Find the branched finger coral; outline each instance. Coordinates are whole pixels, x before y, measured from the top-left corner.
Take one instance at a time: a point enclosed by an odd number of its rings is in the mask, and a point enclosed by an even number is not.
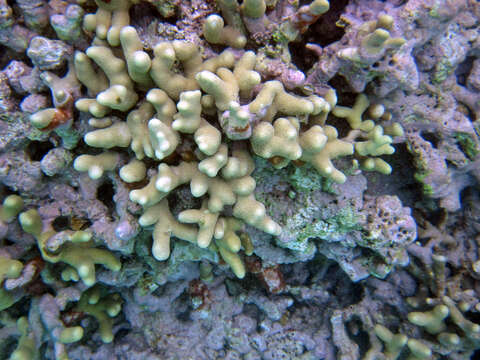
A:
[[[117,316],[120,312],[122,307],[122,300],[119,294],[107,295],[102,296],[101,289],[93,287],[83,293],[80,299],[73,310],[95,317],[99,324],[99,331],[101,340],[105,343],[109,343],[113,341],[114,336],[112,330],[113,322],[113,318]]]
[[[69,280],[77,281],[80,279],[88,286],[94,285],[96,281],[95,276],[95,264],[100,264],[113,271],[119,271],[121,267],[121,263],[113,254],[106,250],[98,249],[94,248],[91,240],[91,234],[81,231],[64,231],[57,233],[51,229],[44,230],[41,217],[36,210],[32,209],[20,214],[19,219],[21,225],[24,231],[32,235],[36,238],[38,247],[45,261],[52,263],[62,262],[67,264],[72,268],[66,268],[61,276]]]
[[[121,180],[133,185],[129,199],[145,208],[139,222],[144,227],[153,227],[152,254],[158,260],[166,260],[171,252],[170,238],[176,237],[206,248],[213,244],[237,275],[244,276],[238,252],[241,246],[232,247],[222,240],[221,229],[233,226],[228,216],[230,211],[234,218],[274,236],[281,234],[281,227],[267,215],[265,206],[254,198],[255,182],[251,175],[255,167],[248,148],[256,155],[269,160],[275,168],[283,168],[293,161],[298,165],[309,163],[323,176],[337,183],[346,182],[346,176],[332,162],[337,158],[355,154],[363,169],[389,173],[390,166],[377,156],[393,153],[392,138],[400,133],[389,133],[382,125],[373,123],[383,115],[382,111],[373,111],[372,119],[362,119],[370,103],[365,95],[360,95],[352,109],[336,105],[335,91],[330,91],[323,97],[316,95],[302,96],[290,93],[279,80],[262,81],[261,75],[255,70],[258,59],[253,51],[234,52],[228,49],[216,56],[204,59],[198,46],[188,41],[160,41],[153,48],[153,55],[147,52],[135,27],[129,26],[129,8],[138,1],[123,0],[107,1],[97,0],[98,12],[84,16],[84,28],[97,36],[92,45],[83,52],[77,51],[65,81],[51,76],[46,81],[52,89],[55,107],[32,115],[31,120],[36,126],[49,130],[59,122],[53,118],[66,99],[75,99],[75,108],[93,116],[88,123],[94,128],[84,136],[85,144],[105,152],[78,156],[73,164],[76,171],[87,172],[90,178],[96,180],[119,168]],[[87,234],[63,232],[52,237],[43,231],[35,214],[31,211],[21,215],[23,228],[35,235],[44,258],[51,262],[63,262],[72,266],[87,285],[95,283],[93,267],[96,261],[113,270],[120,268],[109,253],[88,247],[90,239]],[[204,36],[209,42],[243,47],[244,30],[238,17],[229,12],[239,4],[220,2],[220,7],[229,24],[226,28],[221,17],[212,14],[204,23]],[[301,31],[330,8],[327,1],[315,1],[300,8],[290,24]],[[187,184],[194,198],[203,198],[202,207],[174,213],[169,209],[168,197]],[[331,111],[338,117],[346,117],[353,131],[342,140],[333,126],[325,124]],[[265,2],[245,2],[241,7],[242,16],[254,21],[265,16]],[[78,99],[74,90],[65,85],[78,82],[85,86],[89,97]],[[125,164],[122,149],[132,149],[136,159]],[[107,116],[116,112],[123,112],[127,121]],[[65,278],[76,279],[75,271],[68,267]],[[81,248],[85,251],[85,258],[77,259],[74,254]],[[157,170],[151,169],[151,159],[158,165]]]

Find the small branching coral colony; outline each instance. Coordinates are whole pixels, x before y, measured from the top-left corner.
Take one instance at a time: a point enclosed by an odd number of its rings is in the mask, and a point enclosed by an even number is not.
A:
[[[251,175],[255,168],[252,154],[267,159],[279,170],[294,161],[299,166],[305,163],[311,164],[321,175],[338,183],[344,183],[347,177],[331,163],[336,158],[354,154],[356,166],[364,170],[391,173],[391,167],[379,156],[393,153],[392,138],[402,134],[402,128],[397,122],[384,126],[374,123],[387,115],[381,105],[370,105],[366,95],[359,95],[353,108],[338,107],[335,93],[332,89],[323,96],[299,96],[287,91],[281,82],[276,80],[264,81],[256,70],[257,56],[253,51],[236,51],[228,49],[213,57],[204,60],[198,46],[188,41],[165,41],[154,45],[152,57],[145,50],[135,28],[129,25],[128,10],[135,1],[125,0],[99,1],[97,13],[84,16],[84,28],[96,35],[91,46],[84,52],[76,51],[70,73],[64,78],[50,81],[55,107],[31,115],[32,124],[40,129],[49,129],[56,126],[65,111],[65,103],[91,115],[90,126],[95,129],[84,136],[85,144],[103,151],[95,155],[83,155],[75,159],[74,169],[87,172],[92,179],[98,179],[107,171],[119,170],[120,178],[127,183],[149,182],[145,187],[130,191],[130,199],[144,207],[144,212],[138,222],[143,226],[153,226],[152,254],[159,261],[169,258],[172,236],[219,252],[239,278],[246,274],[238,253],[244,245],[237,234],[245,223],[273,235],[278,235],[282,229],[266,213],[264,205],[255,199],[255,182]],[[245,47],[245,38],[238,30],[225,28],[221,16],[211,14],[204,23],[204,35],[208,42],[240,48]],[[200,209],[186,209],[174,217],[169,208],[168,195],[177,188],[189,184],[192,196],[204,199]],[[363,51],[375,53],[391,46],[387,30],[378,25],[377,29],[365,37]],[[336,128],[327,124],[328,113],[332,112],[338,117],[345,118],[352,130],[346,138],[340,140]],[[316,1],[302,11],[318,15],[329,10],[327,1]],[[130,148],[134,154],[127,164],[123,164],[118,148]],[[86,87],[89,97],[71,100],[80,84]],[[264,16],[251,10],[248,0],[242,7],[245,16]],[[157,172],[147,171],[146,161],[158,163]],[[113,112],[124,114],[124,119],[112,116]],[[378,22],[391,22],[387,15]],[[224,212],[227,206],[233,206],[232,211]]]

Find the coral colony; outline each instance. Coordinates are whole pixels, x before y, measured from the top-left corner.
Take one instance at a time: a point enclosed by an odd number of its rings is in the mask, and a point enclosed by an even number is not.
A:
[[[281,0],[0,0],[0,358],[15,360],[46,359],[230,359],[379,360],[466,359],[480,354],[480,119],[480,2],[473,0],[303,1]]]

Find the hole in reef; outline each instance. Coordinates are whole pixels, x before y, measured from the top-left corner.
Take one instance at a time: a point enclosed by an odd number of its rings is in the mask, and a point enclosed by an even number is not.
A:
[[[367,332],[363,330],[362,323],[359,317],[355,317],[344,325],[346,325],[348,336],[355,341],[359,347],[360,357],[361,359],[366,353],[371,346]]]
[[[440,140],[436,134],[435,133],[427,132],[422,132],[421,135],[422,138],[427,141],[430,142],[435,149],[437,148]]]
[[[445,219],[445,214],[443,209],[439,208],[435,210],[430,210],[427,212],[422,211],[420,212],[414,211],[413,214],[415,219],[420,223],[421,221],[425,220],[432,224],[433,226],[437,226],[442,223]],[[419,240],[424,239],[428,239],[424,237],[419,237]]]
[[[307,49],[305,45],[308,43],[312,43],[324,47],[332,43],[341,39],[344,34],[343,28],[337,26],[336,23],[339,19],[342,12],[349,0],[338,0],[330,3],[330,9],[325,14],[321,15],[315,23],[311,24],[303,36],[301,41],[289,43],[289,50],[292,57],[292,62],[302,71],[306,73],[318,60],[317,55],[313,52]],[[301,2],[300,1],[300,6],[310,4],[310,1]]]
[[[17,5],[15,0],[7,0],[7,6],[11,8],[12,12],[12,17],[13,19],[17,19],[20,17],[22,17],[21,10],[18,5]]]
[[[416,170],[414,166],[414,158],[408,150],[405,143],[398,143],[393,145],[395,149],[394,153],[390,155],[382,157],[392,168],[392,172],[389,176],[374,172],[363,172],[367,179],[371,177],[377,179],[381,175],[382,181],[373,184],[368,188],[366,193],[375,196],[392,194],[396,194],[405,206],[414,207],[415,203],[422,198],[421,188],[415,179],[414,174]]]
[[[1,240],[2,247],[3,246],[10,246],[15,244],[15,242],[7,238],[5,238]]]
[[[342,27],[337,26],[337,22],[348,3],[348,0],[338,0],[334,1],[330,1],[330,8],[325,14],[321,15],[315,23],[311,25],[304,35],[306,42],[313,43],[324,47],[341,39],[345,33]]]
[[[469,186],[465,188],[460,192],[460,199],[462,206],[462,208],[467,208],[472,209],[474,213],[476,213],[475,208],[476,207],[471,205],[478,203],[479,199],[480,198],[479,193],[475,187]],[[479,216],[480,219],[480,213],[478,216]]]
[[[75,231],[81,230],[85,230],[88,228],[92,225],[92,222],[87,218],[82,218],[72,217],[70,220],[70,228]]]
[[[245,304],[243,307],[243,309],[242,314],[256,320],[257,322],[257,324],[261,322],[261,318],[262,314],[258,307],[254,304]]]
[[[305,48],[306,41],[302,41],[300,42],[293,42],[289,43],[289,50],[292,58],[292,62],[297,66],[297,68],[305,73],[314,65],[317,60],[317,56],[311,51]]]
[[[18,192],[13,190],[13,189],[9,187],[4,185],[5,186],[0,187],[1,202],[3,202],[3,201],[7,196],[15,194],[15,195],[19,195],[19,193]]]
[[[338,138],[341,138],[346,137],[351,130],[347,120],[343,118],[339,118],[333,115],[334,114],[329,114],[329,116],[326,123],[331,126],[335,127],[338,133]]]
[[[15,350],[17,346],[18,342],[18,341],[17,337],[12,335],[7,337],[3,340],[2,351],[5,354],[12,354]],[[7,355],[6,358],[12,358]]]
[[[341,102],[342,106],[351,106],[354,102],[357,95],[351,88],[344,76],[337,74],[328,81],[328,83],[331,87],[335,89],[342,89],[341,93],[337,90],[337,95],[340,97],[341,96]],[[340,99],[338,103],[340,104]]]
[[[360,302],[362,298],[363,300],[364,294],[364,289],[360,284],[356,283],[352,283],[350,289],[350,294],[352,295],[352,299],[357,299],[358,301],[356,302]]]
[[[131,329],[123,328],[121,329],[115,333],[115,339],[117,342],[119,341],[128,335],[131,331]]]
[[[468,318],[466,319],[477,324],[480,324],[480,314],[476,312],[469,311],[465,313],[465,317]],[[472,359],[476,358],[477,357],[472,357]],[[480,356],[480,353],[479,354]]]
[[[67,216],[57,216],[52,223],[52,225],[53,229],[57,232],[69,229],[70,218]]]
[[[161,15],[158,10],[153,4],[145,2],[141,2],[137,4],[134,4],[130,9],[130,16],[132,20],[132,22],[135,22],[141,19],[144,21],[146,20],[145,17],[150,18],[161,18]]]
[[[184,291],[178,298],[177,307],[177,311],[175,312],[175,316],[178,320],[183,322],[187,322],[191,320],[190,315],[191,309],[190,304],[191,304],[190,300],[190,296],[187,291]]]
[[[68,62],[64,62],[59,68],[51,72],[55,73],[59,78],[62,78],[66,76],[68,72],[69,68],[68,66]]]
[[[26,148],[26,153],[30,160],[35,161],[41,161],[44,156],[49,151],[54,148],[54,145],[49,141],[31,141]]]
[[[448,167],[455,169],[457,168],[457,164],[453,161],[448,159],[445,159],[445,161]]]
[[[476,118],[475,113],[475,111],[473,110],[467,105],[457,101],[458,103],[459,109],[464,115],[468,117],[468,119],[472,122],[474,122]]]
[[[176,318],[180,321],[183,322],[187,322],[191,320],[190,317],[190,311],[183,311],[181,312],[176,314]]]
[[[114,212],[115,204],[113,197],[114,197],[115,193],[114,185],[113,184],[110,180],[106,180],[103,184],[98,187],[97,192],[97,197],[109,210],[110,215]]]
[[[11,60],[11,56],[7,56],[7,48],[4,46],[0,45],[0,54],[2,54],[2,56],[0,56],[0,69],[4,69],[8,64]]]
[[[183,185],[178,187],[177,187],[175,192],[170,193],[167,198],[168,198],[168,203],[170,207],[171,212],[176,216],[180,212],[186,209],[192,208],[196,208],[196,209],[201,207],[202,201],[200,198],[192,198],[191,195],[190,185]]]
[[[343,269],[336,263],[332,263],[327,269],[322,279],[324,289],[334,296],[336,301],[335,308],[345,308],[345,307],[359,302],[363,299],[364,293],[364,289],[362,285],[358,283],[353,283]]]
[[[480,349],[476,350],[475,350],[472,355],[471,358],[472,359],[480,359]]]
[[[457,83],[461,85],[465,85],[466,84],[466,80],[471,71],[475,57],[471,56],[468,56],[463,62],[459,64],[455,71],[456,79],[457,79]]]
[[[132,26],[138,27],[134,25],[141,25],[141,29],[152,23],[157,19],[161,19],[162,23],[168,23],[174,25],[179,20],[178,11],[178,7],[175,6],[170,9],[165,8],[165,10],[163,13],[155,6],[149,3],[141,2],[135,5],[130,9],[130,13],[132,21]]]

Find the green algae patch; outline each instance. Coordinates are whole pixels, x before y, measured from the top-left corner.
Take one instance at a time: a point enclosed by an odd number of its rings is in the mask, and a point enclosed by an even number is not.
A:
[[[456,132],[454,135],[456,140],[464,153],[470,160],[474,160],[480,151],[479,151],[478,147],[473,138],[472,135],[465,133],[460,132]]]
[[[300,167],[292,166],[288,174],[287,179],[288,183],[293,187],[296,192],[307,192],[319,190],[331,194],[337,194],[333,187],[334,182],[331,180],[321,176],[310,164],[306,164]]]
[[[331,217],[324,219],[318,219],[309,224],[305,225],[302,229],[299,229],[297,240],[297,243],[304,243],[310,239],[317,238],[324,240],[331,239],[355,230],[361,230],[356,212],[350,207],[346,207],[339,210],[338,213]]]

